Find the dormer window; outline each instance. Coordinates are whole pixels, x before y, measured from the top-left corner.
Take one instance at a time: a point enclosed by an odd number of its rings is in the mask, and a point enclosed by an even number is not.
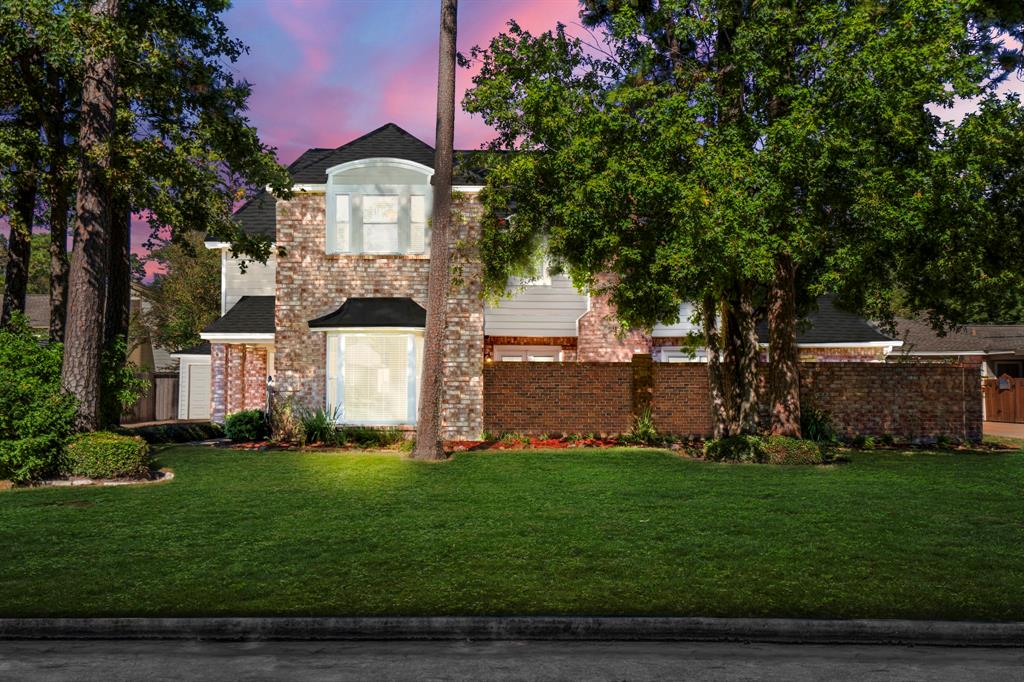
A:
[[[432,169],[412,162],[397,159],[368,159],[341,165],[328,170],[326,230],[326,249],[328,253],[380,255],[398,254],[421,255],[426,253],[431,191],[429,182]]]

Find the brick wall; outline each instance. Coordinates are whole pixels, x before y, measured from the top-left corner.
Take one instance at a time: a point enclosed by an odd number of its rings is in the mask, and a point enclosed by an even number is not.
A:
[[[211,420],[218,423],[223,423],[227,415],[246,409],[264,409],[266,405],[266,381],[268,373],[268,356],[269,346],[234,344],[211,344]]]
[[[560,346],[562,354],[562,361],[569,362],[576,360],[577,337],[536,337],[514,336],[485,336],[484,343],[484,361],[494,360],[494,346]]]
[[[650,354],[652,346],[652,338],[640,331],[632,331],[622,334],[615,315],[616,309],[604,293],[592,293],[589,300],[589,309],[579,320],[577,358],[580,362],[629,362],[635,354]],[[597,289],[607,287],[612,276],[607,274],[598,277]]]
[[[893,435],[903,439],[924,440],[942,436],[975,440],[981,438],[982,404],[978,365],[942,365],[930,363],[822,363],[801,364],[801,393],[803,404],[828,411],[843,435]],[[633,415],[647,403],[638,393],[647,366],[636,358],[630,363],[494,363],[484,368],[484,426],[489,432],[552,433],[619,433],[629,430]],[[654,363],[650,383],[650,405],[655,425],[660,431],[685,436],[709,436],[711,427],[706,366],[699,363]]]
[[[488,363],[484,369],[484,425],[486,430],[496,434],[511,432],[537,435],[543,433],[615,434],[628,430],[632,420],[631,384],[633,371],[630,363]]]
[[[277,260],[275,383],[280,393],[293,396],[302,404],[312,407],[323,406],[326,398],[326,356],[325,333],[310,331],[306,321],[336,310],[348,297],[408,297],[425,306],[430,258],[423,256],[328,255],[325,251],[325,195],[302,192],[289,201],[277,202],[277,244],[286,250]],[[449,298],[445,364],[446,390],[442,415],[444,438],[476,438],[482,429],[483,304],[479,296],[480,266],[474,252],[461,252],[455,260],[462,270],[462,283],[454,288]],[[451,243],[472,242],[479,227],[479,204],[472,195],[454,195]]]

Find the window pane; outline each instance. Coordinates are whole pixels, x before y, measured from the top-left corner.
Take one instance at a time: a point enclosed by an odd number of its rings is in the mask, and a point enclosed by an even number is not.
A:
[[[398,225],[397,224],[364,224],[363,231],[363,251],[370,253],[397,253],[399,249],[398,230]]]
[[[414,223],[426,223],[425,210],[425,197],[421,195],[412,195],[410,198],[410,211],[411,221]]]
[[[554,362],[556,358],[552,355],[536,355],[532,354],[528,356],[528,360],[532,362]]]
[[[336,209],[335,213],[336,219],[336,243],[339,251],[346,253],[349,249],[350,219],[350,204],[348,195],[336,195]]]
[[[384,336],[366,336],[350,335],[345,337],[344,364],[344,410],[346,422],[386,423],[391,422],[405,422],[409,420],[408,409],[408,337],[392,335]]]
[[[499,358],[500,361],[505,362],[522,362],[523,360],[522,355],[501,355]]]
[[[365,195],[363,198],[363,223],[393,223],[397,224],[399,217],[399,196],[395,195]]]

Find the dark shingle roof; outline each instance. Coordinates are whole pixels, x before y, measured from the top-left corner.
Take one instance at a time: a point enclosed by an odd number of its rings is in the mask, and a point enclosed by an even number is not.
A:
[[[205,341],[200,344],[171,353],[172,356],[179,355],[211,355],[211,345],[209,341]]]
[[[309,321],[309,328],[368,327],[404,327],[421,328],[425,327],[426,315],[425,309],[410,298],[348,298],[336,311]]]
[[[336,148],[310,148],[289,165],[289,172],[294,183],[318,184],[326,182],[326,169],[343,163],[368,158],[397,158],[416,162],[432,168],[434,161],[434,148],[393,123],[389,123]],[[246,233],[265,236],[273,240],[276,236],[276,199],[266,191],[261,193],[234,212]],[[482,181],[478,172],[469,168],[473,163],[460,163],[460,160],[469,161],[473,151],[455,151],[456,171],[453,181],[457,184],[476,184]]]
[[[805,322],[798,327],[797,344],[864,343],[892,341],[891,337],[885,335],[869,322],[856,315],[837,308],[832,297],[827,295],[817,298],[817,309],[810,312],[807,316]],[[767,322],[763,321],[756,327],[760,343],[768,343],[768,329]]]
[[[994,325],[984,324],[968,325],[941,336],[924,320],[897,319],[898,337],[905,342],[900,352],[911,354],[916,353],[990,353],[1024,351],[1024,325]]]
[[[275,333],[275,296],[243,296],[227,313],[213,322],[204,329],[204,333],[224,334],[229,333],[250,334]]]

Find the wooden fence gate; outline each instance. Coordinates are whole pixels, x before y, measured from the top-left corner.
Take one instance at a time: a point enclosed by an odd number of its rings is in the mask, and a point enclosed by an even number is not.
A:
[[[996,422],[1024,423],[1024,379],[1015,379],[1004,375],[997,379],[985,379],[983,384],[985,411],[985,420]]]
[[[139,398],[135,404],[124,412],[121,423],[128,424],[144,422],[174,420],[178,418],[178,373],[161,373],[148,373],[142,377],[149,381],[149,390]]]

